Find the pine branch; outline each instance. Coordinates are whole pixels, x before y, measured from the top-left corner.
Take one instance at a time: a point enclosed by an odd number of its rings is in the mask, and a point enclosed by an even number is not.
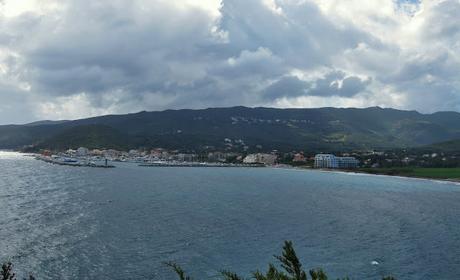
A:
[[[0,280],[16,280],[15,273],[13,273],[13,266],[11,262],[9,262],[2,265],[2,269],[0,275]]]
[[[226,270],[222,271],[221,272],[222,276],[224,276],[224,279],[227,280],[243,280],[243,278],[241,278],[236,274],[232,272],[228,271],[224,271]]]
[[[291,241],[285,241],[285,245],[283,247],[283,251],[282,256],[275,256],[281,263],[281,265],[292,278],[294,280],[307,280],[307,276],[306,272],[302,269],[302,265],[299,260],[296,254]]]
[[[180,266],[173,262],[165,262],[164,264],[169,267],[173,269],[178,276],[180,280],[191,280],[193,279],[188,276],[186,276],[185,272]]]

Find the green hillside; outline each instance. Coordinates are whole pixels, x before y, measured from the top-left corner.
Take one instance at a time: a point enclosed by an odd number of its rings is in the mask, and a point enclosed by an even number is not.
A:
[[[448,152],[453,152],[460,153],[460,140],[450,140],[452,141],[440,142],[442,143],[437,143],[423,147],[426,149],[433,150],[431,151]]]
[[[0,148],[19,148],[25,145],[60,148],[80,146],[103,147],[159,147],[189,150],[218,149],[242,149],[245,145],[251,149],[268,150],[277,149],[281,151],[300,149],[307,151],[339,151],[355,149],[377,149],[417,147],[460,138],[460,113],[452,112],[443,112],[432,114],[421,114],[415,111],[406,111],[376,107],[363,109],[348,108],[288,109],[260,108],[234,107],[230,108],[215,108],[199,110],[170,110],[158,112],[145,112],[123,115],[111,115],[65,122],[48,122],[44,125],[36,124],[32,126],[0,126]]]
[[[124,135],[112,127],[101,125],[81,125],[83,126],[78,126],[67,129],[60,133],[42,142],[38,146],[38,148],[55,150],[76,149],[80,147],[85,147],[92,149],[100,148],[125,150],[129,148],[132,143],[129,136]]]

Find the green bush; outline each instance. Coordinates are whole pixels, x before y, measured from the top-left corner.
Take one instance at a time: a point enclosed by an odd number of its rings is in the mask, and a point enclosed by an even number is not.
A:
[[[269,264],[268,270],[265,272],[257,271],[252,274],[252,279],[259,280],[328,280],[328,277],[322,269],[312,269],[307,273],[302,267],[302,265],[295,252],[292,242],[288,241],[285,241],[282,254],[283,255],[274,257],[279,261],[282,270],[278,269],[275,265]],[[3,264],[0,274],[0,280],[16,280],[16,276],[13,270],[13,266],[11,262]],[[173,262],[164,263],[171,268],[180,280],[192,280],[191,276],[187,276],[184,270],[180,266]],[[235,273],[228,271],[221,271],[222,280],[245,280]],[[382,280],[396,280],[394,277],[386,277]],[[31,274],[29,278],[23,280],[36,280]],[[349,278],[344,278],[341,280],[349,280]]]
[[[285,241],[282,254],[281,256],[274,256],[279,262],[282,270],[278,269],[275,265],[271,264],[266,272],[257,271],[252,275],[252,279],[259,280],[309,280],[307,279],[316,280],[328,280],[327,274],[321,269],[312,269],[307,273],[302,267],[302,265],[297,256],[291,241]],[[166,263],[166,265],[172,268],[179,278],[181,280],[192,280],[191,276],[187,276],[184,270],[178,265],[172,262]],[[243,280],[245,279],[232,272],[228,271],[222,271],[221,274],[223,280]],[[397,280],[392,276],[383,278],[383,280]],[[344,280],[349,280],[349,277],[341,279]]]

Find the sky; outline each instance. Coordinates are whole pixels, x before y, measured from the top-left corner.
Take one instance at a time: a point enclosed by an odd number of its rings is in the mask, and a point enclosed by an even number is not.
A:
[[[437,111],[460,111],[460,0],[243,0],[0,0],[0,124],[29,122],[46,119],[74,119],[100,115],[171,109],[240,106],[260,106],[286,108],[337,107],[389,107],[431,113]]]

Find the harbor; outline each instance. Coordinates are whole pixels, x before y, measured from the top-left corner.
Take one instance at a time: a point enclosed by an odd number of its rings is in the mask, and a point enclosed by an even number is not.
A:
[[[203,168],[207,167],[232,168],[259,168],[267,166],[263,164],[230,163],[212,162],[193,162],[171,161],[140,161],[132,160],[123,162],[130,163],[137,163],[141,167],[195,167]],[[64,166],[81,167],[106,168],[115,168],[115,165],[109,164],[109,160],[105,158],[77,157],[69,157],[57,155],[36,155],[34,158],[41,161],[52,164]]]
[[[115,168],[115,166],[113,165],[108,164],[108,160],[107,159],[102,162],[104,163],[100,163],[93,161],[91,161],[84,159],[69,158],[56,156],[49,156],[39,155],[35,157],[35,159],[43,161],[47,163],[64,166],[81,167],[103,168]]]
[[[245,155],[234,153],[223,153],[217,152],[198,155],[194,153],[190,154],[181,153],[177,151],[168,151],[160,148],[151,150],[134,150],[126,151],[89,149],[84,147],[81,147],[75,150],[71,149],[64,151],[56,151],[44,150],[39,154],[32,154],[34,158],[48,163],[65,166],[82,167],[111,168],[116,167],[116,163],[128,163],[135,164],[141,167],[188,167],[203,168],[207,167],[222,168],[259,168],[269,166],[274,166],[276,159],[276,155],[259,153]]]
[[[230,167],[249,168],[258,168],[265,167],[265,165],[263,164],[242,164],[222,163],[200,162],[149,162],[145,163],[139,164],[140,167],[217,167],[226,168]]]

